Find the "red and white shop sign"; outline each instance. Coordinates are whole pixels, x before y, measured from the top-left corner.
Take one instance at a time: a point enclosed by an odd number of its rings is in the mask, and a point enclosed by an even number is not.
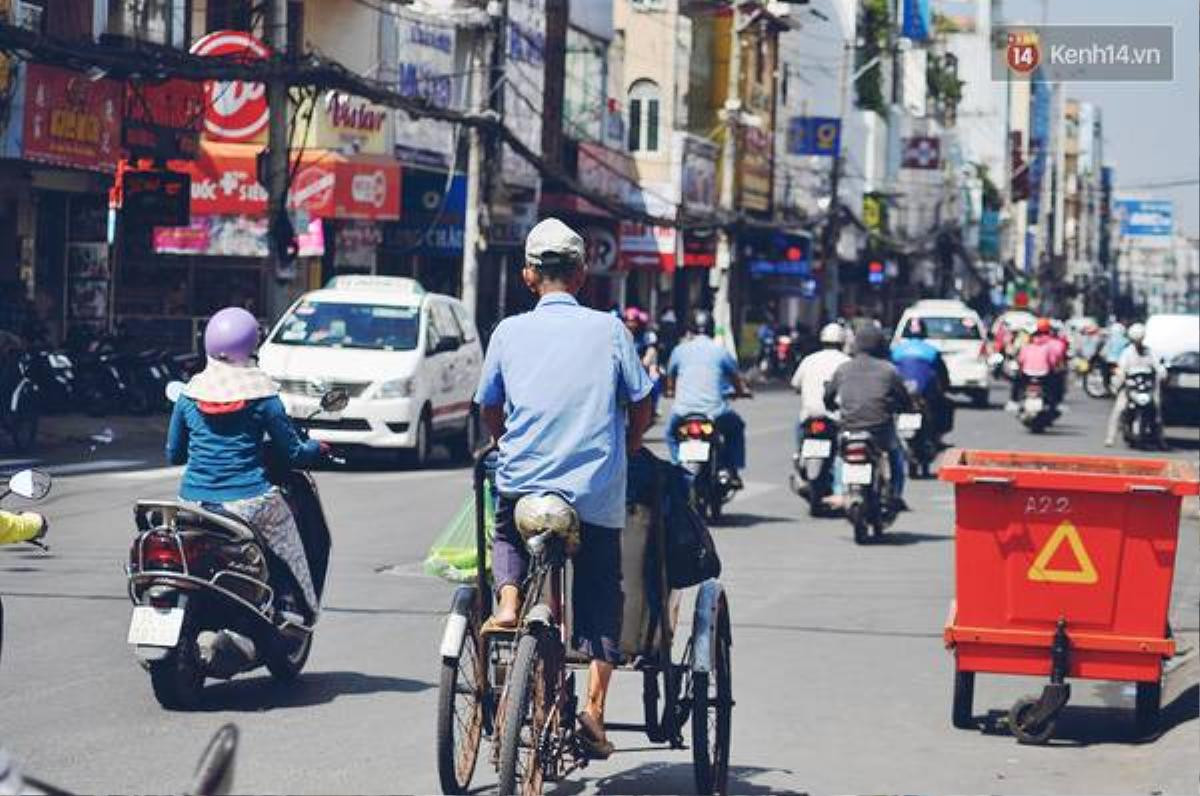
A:
[[[22,149],[24,158],[62,166],[110,172],[115,171],[120,156],[123,85],[117,81],[105,78],[93,81],[82,73],[31,62],[25,69],[25,100]]]
[[[400,169],[396,162],[382,157],[358,156],[339,160],[336,169],[337,177],[334,188],[334,206],[332,216],[336,218],[375,219],[399,219],[401,207],[401,180]]]
[[[256,140],[266,128],[270,119],[265,84],[240,81],[208,81],[205,85],[207,109],[204,123],[206,136],[215,141],[243,143]],[[236,31],[217,31],[202,37],[191,48],[192,54],[211,57],[221,57],[238,62],[265,60],[270,57],[271,50],[256,38],[244,32]]]

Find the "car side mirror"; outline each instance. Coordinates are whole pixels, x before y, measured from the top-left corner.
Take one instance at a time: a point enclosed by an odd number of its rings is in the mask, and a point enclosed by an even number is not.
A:
[[[347,390],[339,387],[330,390],[322,396],[320,404],[323,411],[331,413],[341,412],[347,407],[350,397]]]
[[[39,500],[43,498],[50,492],[52,484],[52,477],[46,472],[35,469],[26,469],[15,474],[9,479],[8,490],[12,493],[31,500]]]
[[[441,337],[435,344],[433,353],[443,353],[456,351],[460,346],[460,341],[452,337]]]

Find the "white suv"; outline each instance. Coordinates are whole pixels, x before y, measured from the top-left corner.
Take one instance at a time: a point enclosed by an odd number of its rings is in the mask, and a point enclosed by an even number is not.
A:
[[[976,406],[983,407],[989,403],[990,375],[985,329],[978,314],[961,302],[953,300],[922,300],[906,310],[896,328],[892,342],[898,342],[907,336],[908,323],[915,318],[921,319],[925,327],[927,341],[941,352],[949,374],[951,391],[969,395]]]
[[[477,444],[478,424],[472,410],[472,397],[479,378],[483,355],[477,331],[465,307],[453,297],[428,293],[414,280],[396,277],[338,276],[323,289],[304,294],[284,315],[259,350],[260,366],[279,383],[283,402],[292,418],[304,419],[317,410],[320,394],[333,387],[345,387],[351,398],[346,410],[336,414],[320,413],[305,423],[312,437],[334,445],[394,449],[419,466],[426,464],[434,438],[448,438],[456,455],[466,456]]]

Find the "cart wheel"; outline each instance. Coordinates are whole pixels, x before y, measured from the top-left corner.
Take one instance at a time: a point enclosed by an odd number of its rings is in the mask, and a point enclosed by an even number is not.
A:
[[[475,767],[483,730],[483,699],[487,678],[486,658],[479,646],[479,639],[472,621],[465,632],[458,658],[442,658],[438,703],[437,728],[437,756],[439,776],[442,792],[446,794],[464,794],[469,788]]]
[[[955,671],[952,712],[952,725],[959,729],[972,729],[976,727],[973,716],[973,701],[975,678],[975,671]]]
[[[498,790],[501,796],[520,793],[524,796],[536,796],[542,792],[544,782],[543,775],[545,764],[541,742],[553,711],[560,656],[554,653],[555,640],[546,634],[530,633],[520,637],[512,669],[509,674],[505,700],[501,712]]]
[[[1009,725],[1013,734],[1021,744],[1042,745],[1046,743],[1053,734],[1057,720],[1053,717],[1039,725],[1029,725],[1029,717],[1037,703],[1038,699],[1026,697],[1019,700],[1015,703],[1009,714]]]
[[[694,672],[692,676],[692,743],[694,772],[698,794],[726,794],[728,789],[728,765],[730,749],[732,706],[731,657],[731,636],[727,605],[722,595],[719,604],[711,672]]]
[[[1158,730],[1161,710],[1161,684],[1157,682],[1138,682],[1136,686],[1135,709],[1135,715],[1137,731],[1142,736],[1150,736]]]

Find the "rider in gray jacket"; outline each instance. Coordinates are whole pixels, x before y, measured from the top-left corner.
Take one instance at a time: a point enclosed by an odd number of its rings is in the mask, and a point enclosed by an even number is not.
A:
[[[825,402],[830,410],[840,409],[843,430],[871,432],[877,442],[889,455],[892,497],[898,510],[906,507],[902,499],[906,466],[903,448],[895,429],[894,415],[913,410],[912,403],[899,373],[889,360],[887,341],[881,330],[871,323],[859,329],[855,337],[856,355],[838,369],[826,387]]]

